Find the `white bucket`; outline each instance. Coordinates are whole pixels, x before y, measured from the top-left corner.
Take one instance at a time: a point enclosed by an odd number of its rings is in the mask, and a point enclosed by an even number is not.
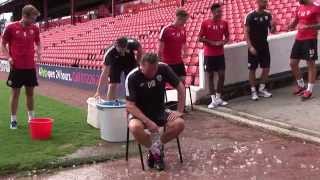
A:
[[[100,128],[100,124],[99,120],[100,121],[98,117],[99,111],[96,106],[97,102],[96,98],[95,98],[92,97],[87,99],[88,108],[87,117],[87,123],[92,126],[99,129]]]
[[[102,112],[98,114],[100,121],[100,126],[101,138],[107,141],[112,142],[125,142],[127,137],[127,129],[128,125],[127,118],[127,114],[125,105],[124,101],[114,101],[110,102],[106,102],[102,104],[97,104],[98,109]],[[130,140],[134,139],[133,138],[130,132],[129,140]]]

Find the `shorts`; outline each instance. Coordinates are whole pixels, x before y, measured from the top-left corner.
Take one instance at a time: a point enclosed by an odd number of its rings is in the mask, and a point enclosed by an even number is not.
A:
[[[224,55],[220,55],[222,56],[205,56],[204,59],[204,68],[205,72],[212,72],[225,71],[225,59]]]
[[[186,76],[186,72],[184,63],[179,63],[181,64],[169,64],[169,68],[170,66],[174,72],[175,72],[178,77],[182,77]]]
[[[36,69],[14,69],[12,68],[9,73],[8,79],[6,83],[8,84],[6,85],[12,88],[21,88],[22,86],[29,87],[33,87],[38,86],[37,75]]]
[[[291,59],[307,60],[312,60],[314,61],[318,59],[317,46],[317,39],[313,39],[311,40],[296,40],[294,43],[291,53]]]
[[[165,126],[168,120],[168,118],[170,114],[170,112],[166,111],[163,112],[159,114],[161,115],[154,116],[152,116],[156,118],[149,117],[150,119],[160,127],[161,127]],[[133,119],[137,119],[131,114],[129,114],[129,121]]]
[[[258,48],[256,48],[257,54],[258,55],[253,55],[248,49],[248,69],[251,70],[255,70],[259,67],[265,69],[270,68],[271,61],[269,47],[270,46],[266,45]]]
[[[127,76],[131,70],[132,70],[137,66],[133,64],[131,65],[125,65],[115,64],[117,65],[112,65],[110,66],[110,70],[109,75],[110,83],[121,83],[121,75],[123,71],[126,77]]]

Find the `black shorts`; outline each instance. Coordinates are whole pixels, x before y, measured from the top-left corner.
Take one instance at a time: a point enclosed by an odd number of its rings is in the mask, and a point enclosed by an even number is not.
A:
[[[266,68],[270,68],[271,61],[270,60],[270,55],[269,46],[267,45],[265,45],[261,47],[256,47],[257,55],[253,55],[248,49],[248,69],[251,70],[256,70],[259,66],[264,69]]]
[[[170,113],[166,111],[163,112],[159,114],[161,115],[153,116],[155,118],[149,117],[149,118],[160,127],[161,127],[165,126],[168,120],[169,115]],[[129,121],[133,119],[137,119],[131,114],[129,114]]]
[[[179,63],[181,64],[169,64],[169,68],[170,66],[174,72],[175,72],[178,77],[181,77],[186,76],[186,72],[185,68],[184,63]]]
[[[296,40],[294,43],[291,53],[291,59],[307,60],[316,60],[318,59],[317,46],[317,39],[314,39],[310,40]]]
[[[220,55],[222,56],[205,56],[204,59],[204,68],[205,72],[212,72],[225,71],[225,59],[224,55]]]
[[[37,76],[36,69],[13,69],[13,67],[10,71],[7,82],[7,85],[12,88],[21,88],[22,86],[29,87],[33,87],[38,86]]]
[[[110,80],[109,79],[110,83],[120,83],[121,81],[121,75],[123,71],[126,77],[132,69],[133,70],[136,66],[135,64],[125,65],[115,64],[117,65],[111,65],[110,68],[109,76]]]

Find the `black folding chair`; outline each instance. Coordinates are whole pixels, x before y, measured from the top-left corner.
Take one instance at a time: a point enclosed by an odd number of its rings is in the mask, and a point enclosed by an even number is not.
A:
[[[129,125],[127,128],[127,133],[126,148],[126,161],[128,161],[129,149]],[[141,164],[142,168],[142,170],[145,170],[144,161],[142,152],[142,148],[140,144],[138,144],[139,151]],[[176,138],[178,149],[180,161],[180,163],[183,163],[182,155],[181,150],[180,142],[179,137]],[[164,133],[166,130],[165,125],[164,127]],[[127,115],[127,120],[129,120],[128,117]]]

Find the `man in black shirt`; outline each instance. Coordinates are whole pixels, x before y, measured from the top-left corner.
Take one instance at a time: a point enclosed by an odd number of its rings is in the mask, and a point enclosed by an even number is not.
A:
[[[159,170],[164,170],[163,151],[162,145],[177,137],[184,130],[184,120],[182,119],[182,115],[185,104],[185,88],[183,84],[177,76],[169,66],[159,62],[159,57],[155,54],[149,53],[144,55],[140,63],[140,66],[131,71],[127,77],[125,85],[126,89],[127,109],[130,114],[129,117],[130,121],[129,124],[129,128],[137,141],[139,143],[149,148],[148,161],[149,168],[155,168]],[[164,100],[166,83],[168,83],[177,89],[178,93],[178,111],[170,111],[165,108]],[[166,126],[166,130],[160,138],[159,129],[161,126]],[[143,129],[148,129],[151,133],[146,133]]]
[[[259,96],[266,97],[272,97],[271,93],[267,91],[266,87],[266,83],[269,75],[270,67],[270,55],[269,46],[267,41],[267,37],[270,29],[272,33],[276,31],[274,22],[273,24],[272,16],[270,12],[265,10],[267,6],[268,0],[257,0],[258,8],[247,15],[245,21],[245,35],[248,46],[248,57],[249,79],[251,87],[252,100],[258,100]],[[261,82],[259,88],[259,94],[257,93],[256,88],[256,70],[260,64],[261,69],[262,67]]]
[[[137,40],[133,39],[129,39],[125,37],[117,39],[116,43],[108,49],[104,56],[104,63],[101,75],[99,81],[95,97],[99,97],[101,92],[102,85],[107,85],[108,81],[107,80],[109,76],[109,83],[107,96],[107,100],[113,100],[117,98],[116,96],[117,88],[121,81],[121,75],[123,71],[127,75],[130,71],[136,67],[141,58],[142,54],[142,48],[140,44]],[[135,50],[137,54],[135,58]]]

